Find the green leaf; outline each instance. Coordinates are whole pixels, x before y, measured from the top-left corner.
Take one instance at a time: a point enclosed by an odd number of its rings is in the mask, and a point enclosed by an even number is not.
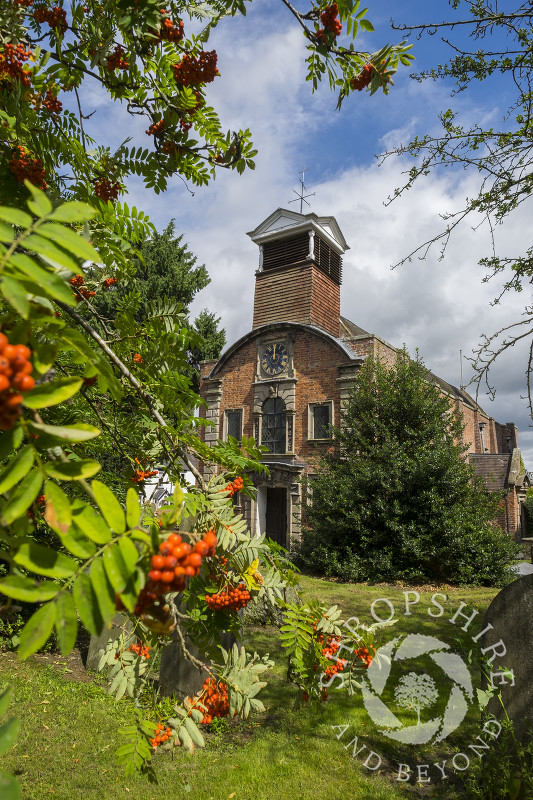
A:
[[[60,535],[62,546],[76,557],[86,560],[92,557],[96,552],[96,545],[91,541],[75,526],[71,526],[65,534]]]
[[[127,570],[130,575],[134,572],[139,556],[137,549],[130,538],[121,538],[118,543],[118,546],[121,552]]]
[[[14,238],[14,232],[12,227],[0,221],[0,241],[8,243],[12,242]]]
[[[76,303],[71,287],[59,276],[53,272],[45,269],[37,264],[30,256],[22,253],[16,253],[11,258],[9,264],[15,267],[26,275],[41,289],[44,296],[49,296],[62,302],[73,307]],[[11,277],[17,277],[12,274]]]
[[[93,635],[100,635],[103,629],[104,625],[94,590],[90,579],[86,574],[81,573],[76,580],[73,587],[73,596],[78,614],[86,630]]]
[[[7,466],[0,475],[0,495],[8,491],[26,475],[32,467],[34,459],[34,449],[30,446],[25,446]]]
[[[103,559],[106,572],[115,592],[119,594],[124,590],[128,582],[130,575],[122,554],[118,546],[114,546],[105,551]]]
[[[101,469],[101,465],[97,461],[90,459],[72,459],[67,462],[49,462],[43,465],[48,476],[65,481],[86,479],[92,477]]]
[[[112,530],[118,534],[124,533],[126,529],[126,522],[124,513],[120,504],[111,490],[102,482],[95,480],[91,485],[97,503],[106,521]]]
[[[116,603],[115,592],[111,584],[108,579],[104,566],[103,560],[100,558],[95,560],[91,566],[90,577],[103,621],[105,625],[112,619],[116,612]]]
[[[42,477],[39,470],[35,469],[30,472],[16,488],[10,498],[3,510],[0,519],[1,525],[9,525],[24,514],[39,494],[42,484]]]
[[[15,778],[4,771],[0,769],[0,797],[4,800],[21,800],[21,797],[19,785]]]
[[[23,428],[18,424],[9,431],[0,433],[0,460],[4,460],[11,452],[19,447],[23,438]]]
[[[32,197],[26,202],[29,208],[36,217],[44,217],[52,211],[52,205],[46,194],[33,185],[27,178],[24,182],[26,187],[30,192]]]
[[[56,551],[33,542],[28,542],[21,545],[14,558],[14,562],[18,565],[32,572],[57,579],[68,578],[75,573],[78,568],[76,563],[69,557]]]
[[[196,725],[190,717],[186,717],[184,723],[185,726],[192,740],[197,746],[201,747],[205,747],[205,742],[203,737],[200,731]]]
[[[74,647],[76,642],[78,625],[75,606],[72,596],[66,592],[62,592],[56,599],[56,610],[55,625],[59,647],[62,655],[68,655]]]
[[[54,363],[57,353],[57,345],[49,342],[32,342],[33,356],[33,363],[35,371],[39,373],[41,376],[47,373]]]
[[[97,252],[88,241],[71,229],[57,223],[51,222],[40,225],[38,230],[40,235],[46,237],[60,245],[84,261],[98,262],[100,259]]]
[[[83,383],[82,379],[68,377],[52,382],[44,383],[36,386],[31,391],[24,399],[24,405],[29,408],[38,409],[55,405],[61,403],[75,395],[79,390]]]
[[[140,504],[138,498],[137,492],[131,486],[128,490],[126,498],[126,518],[128,529],[134,528],[139,524],[141,512]]]
[[[69,223],[82,222],[93,217],[96,213],[96,210],[87,204],[77,201],[74,201],[65,203],[55,209],[48,219],[58,222]]]
[[[26,290],[18,281],[3,275],[0,282],[0,290],[6,300],[20,315],[24,319],[28,319],[30,306]]]
[[[100,435],[100,430],[92,425],[85,423],[79,423],[75,425],[56,426],[37,423],[30,423],[29,427],[33,430],[51,435],[59,439],[72,442],[80,442],[90,440]]]
[[[45,484],[45,489],[46,503],[44,516],[47,523],[54,531],[60,535],[66,534],[71,525],[71,511],[70,502],[67,496],[56,484],[48,480]]]
[[[72,508],[74,524],[90,539],[97,544],[101,545],[106,543],[113,537],[110,530],[100,515],[92,507],[79,501],[73,504]]]
[[[28,577],[11,574],[0,580],[0,593],[13,599],[25,602],[45,602],[55,597],[57,593],[61,588],[59,584],[49,581],[37,582]]]
[[[361,29],[368,32],[372,32],[374,31],[374,27],[372,23],[368,20],[362,18],[359,22]]]
[[[25,212],[19,209],[2,206],[0,208],[0,219],[8,222],[21,228],[26,229],[30,227],[33,221],[33,218]]]
[[[23,660],[38,651],[48,640],[52,632],[55,620],[56,610],[56,605],[52,602],[48,602],[37,610],[27,622],[20,634],[20,643],[18,649],[18,657]]]
[[[19,730],[19,718],[13,717],[2,725],[0,727],[0,755],[1,755],[14,746]]]

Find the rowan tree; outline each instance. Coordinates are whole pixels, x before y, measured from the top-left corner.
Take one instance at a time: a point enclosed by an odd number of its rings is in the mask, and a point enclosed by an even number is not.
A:
[[[263,537],[251,539],[245,520],[235,513],[231,497],[237,491],[252,491],[250,473],[264,469],[254,440],[219,442],[208,449],[199,434],[198,399],[189,380],[190,354],[200,343],[177,300],[153,297],[146,307],[139,292],[120,293],[134,275],[138,252],[158,237],[144,212],[119,201],[129,175],[141,176],[145,187],[161,193],[174,174],[201,187],[213,178],[217,169],[252,169],[255,152],[248,131],[224,132],[215,110],[208,105],[207,86],[219,75],[218,53],[207,48],[211,31],[228,16],[247,12],[243,0],[214,0],[207,4],[169,2],[164,10],[156,0],[73,0],[70,4],[12,0],[0,4],[0,291],[6,304],[0,315],[0,544],[7,575],[0,580],[0,590],[9,600],[34,603],[38,606],[20,635],[19,657],[26,658],[45,644],[54,629],[61,653],[69,653],[76,641],[79,620],[93,635],[102,632],[119,608],[134,622],[134,634],[110,643],[102,655],[101,668],[109,667],[112,692],[120,699],[126,692],[137,701],[150,676],[146,655],[174,632],[185,656],[209,675],[200,693],[175,706],[174,718],[156,723],[138,716],[117,754],[128,770],[149,770],[153,748],[204,745],[199,726],[219,714],[247,716],[263,706],[257,696],[261,675],[272,663],[235,647],[229,652],[217,650],[223,631],[239,633],[237,609],[254,597],[280,598],[285,579]],[[340,102],[358,90],[389,92],[395,70],[410,61],[407,44],[386,45],[371,53],[337,41],[343,28],[353,41],[358,30],[373,31],[358,0],[312,3],[305,14],[282,0],[307,37],[308,75],[314,87],[326,75]],[[135,148],[126,140],[115,150],[86,132],[85,87],[90,84],[146,126],[147,146]],[[157,511],[142,502],[142,486],[162,460],[176,489],[170,502]],[[105,435],[131,464],[131,476],[119,476],[118,485],[102,478],[97,441]],[[120,292],[112,326],[98,310],[100,293]],[[319,604],[312,615],[326,636],[334,633],[333,611]],[[189,652],[183,635],[188,631],[212,660],[206,664]],[[202,315],[198,326],[213,333],[213,349],[219,345],[212,315]],[[197,460],[213,465],[214,476],[207,480],[197,468]],[[0,729],[0,748],[9,746],[15,729]],[[183,492],[180,475],[186,468],[197,480]],[[285,633],[296,630],[296,653],[305,634],[289,619]],[[129,427],[111,411],[129,404]],[[16,784],[2,775],[4,790],[16,798]],[[35,541],[37,525],[47,530],[46,544]],[[200,33],[189,34],[191,19],[205,24]],[[0,714],[10,699],[6,694],[0,698]]]
[[[439,36],[449,48],[450,59],[445,63],[413,76],[417,81],[453,80],[456,86],[451,96],[463,100],[473,86],[485,81],[492,87],[494,96],[511,98],[495,124],[469,120],[465,123],[454,102],[440,113],[441,133],[436,135],[419,131],[411,142],[399,146],[382,156],[411,155],[415,160],[404,185],[396,189],[390,202],[408,190],[420,179],[443,168],[465,171],[478,181],[478,187],[455,212],[441,214],[446,223],[440,233],[420,245],[399,263],[403,263],[415,256],[422,257],[435,245],[443,258],[451,234],[466,220],[476,228],[483,226],[490,236],[490,250],[479,262],[485,273],[484,281],[493,281],[496,285],[494,302],[498,303],[507,291],[527,291],[533,276],[533,247],[523,226],[524,241],[515,243],[513,252],[502,251],[499,238],[500,226],[512,221],[531,201],[533,191],[532,116],[531,76],[533,64],[533,9],[530,2],[507,3],[504,8],[495,0],[453,0],[446,18],[437,17],[432,13],[430,21],[410,24],[392,24],[402,35]],[[522,340],[529,342],[529,356],[526,371],[530,412],[533,416],[532,372],[533,366],[533,307],[528,293],[522,317],[510,325],[489,335],[482,335],[480,346],[474,353],[473,363],[478,387],[484,383],[490,394],[495,394],[488,374],[497,357]]]
[[[515,549],[511,540],[492,524],[500,495],[487,493],[483,479],[478,479],[464,457],[466,448],[462,443],[462,422],[420,361],[411,359],[403,350],[392,368],[372,359],[365,362],[343,413],[340,428],[334,431],[334,448],[320,463],[311,484],[307,526],[300,555],[306,565],[325,574],[358,581],[450,582],[456,584],[494,585],[508,580],[508,566]]]

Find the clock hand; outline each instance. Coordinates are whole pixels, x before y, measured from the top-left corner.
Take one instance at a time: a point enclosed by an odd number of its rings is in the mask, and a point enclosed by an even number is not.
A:
[[[273,346],[273,350],[272,357],[274,361],[276,358],[276,344],[274,344]]]

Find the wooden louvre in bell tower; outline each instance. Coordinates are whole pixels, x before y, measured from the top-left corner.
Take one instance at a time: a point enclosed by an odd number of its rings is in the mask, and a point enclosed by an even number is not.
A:
[[[256,277],[253,320],[253,329],[269,323],[288,321],[315,325],[335,336],[339,337],[340,299],[340,287],[342,276],[342,254],[349,248],[334,217],[318,217],[315,213],[301,214],[283,209],[279,209],[248,235],[260,248],[260,262]]]

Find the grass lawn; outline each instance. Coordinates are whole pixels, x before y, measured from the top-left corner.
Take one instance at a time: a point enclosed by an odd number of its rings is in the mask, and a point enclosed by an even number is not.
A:
[[[181,752],[155,754],[154,763],[160,785],[154,786],[141,777],[126,778],[114,763],[114,751],[122,742],[117,729],[133,720],[131,700],[112,702],[99,680],[73,680],[66,659],[34,657],[19,663],[12,653],[0,653],[0,684],[12,684],[16,696],[11,711],[21,718],[21,729],[16,746],[0,757],[0,767],[18,774],[23,800],[68,799],[79,796],[88,800],[127,799],[250,800],[398,800],[413,797],[450,798],[461,797],[460,780],[452,771],[446,781],[435,780],[440,774],[433,769],[431,783],[416,784],[396,781],[397,763],[426,764],[449,759],[475,739],[478,732],[475,711],[470,711],[460,728],[436,749],[431,746],[401,746],[391,742],[376,730],[357,695],[349,699],[343,692],[332,692],[329,701],[318,708],[300,706],[297,689],[285,681],[286,661],[278,642],[276,628],[246,628],[247,649],[269,654],[277,663],[261,696],[268,710],[247,722],[218,720],[206,737],[209,745],[192,756]],[[420,601],[406,617],[401,587],[341,584],[303,576],[301,584],[306,596],[341,605],[346,616],[356,616],[370,623],[370,603],[384,597],[393,603],[399,623],[380,632],[377,645],[401,633],[424,633],[446,640],[458,653],[460,645],[458,638],[467,647],[469,638],[449,620],[462,601],[480,612],[468,633],[473,636],[480,628],[483,614],[497,589],[419,589]],[[428,613],[431,595],[437,591],[447,595],[443,616],[436,618]],[[380,754],[383,766],[375,773],[361,764],[371,749]],[[352,757],[354,734],[366,748],[365,755]],[[331,725],[350,724],[346,736],[336,739]],[[388,610],[382,602],[376,606],[383,615]]]

